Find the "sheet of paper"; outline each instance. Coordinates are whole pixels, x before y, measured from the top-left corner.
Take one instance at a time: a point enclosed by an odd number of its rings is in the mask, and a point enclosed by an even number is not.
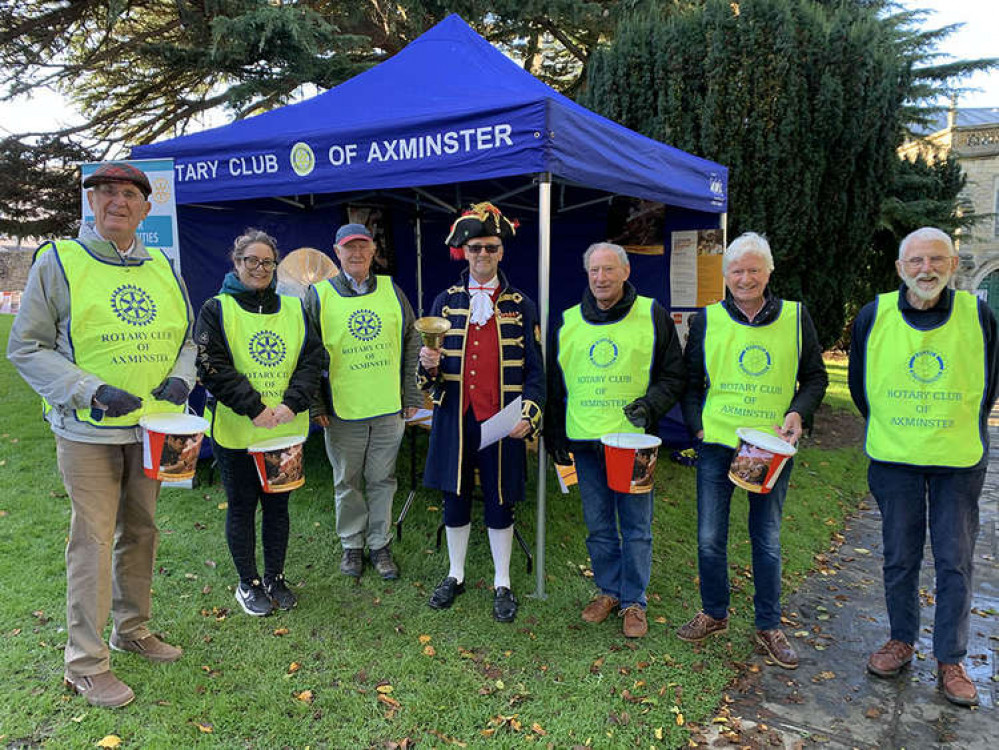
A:
[[[429,426],[432,420],[433,413],[432,410],[424,408],[420,408],[413,417],[412,417],[404,421],[411,423],[417,423]]]
[[[481,424],[481,439],[479,451],[509,435],[521,418],[522,404],[522,399],[519,395],[514,401],[495,415]]]
[[[555,463],[554,466],[560,489],[563,494],[568,494],[570,486],[577,484],[578,480],[574,460],[571,466],[563,466]],[[571,459],[575,459],[571,452],[569,455]]]

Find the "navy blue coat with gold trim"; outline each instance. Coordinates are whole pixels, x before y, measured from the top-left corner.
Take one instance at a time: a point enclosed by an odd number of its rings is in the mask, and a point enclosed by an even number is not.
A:
[[[443,339],[441,366],[433,378],[421,367],[417,371],[419,386],[429,392],[435,406],[424,478],[424,486],[454,493],[462,493],[461,474],[464,410],[462,380],[465,360],[466,330],[470,308],[470,298],[467,287],[468,273],[466,268],[459,282],[437,296],[430,314],[448,319],[452,326]],[[503,273],[499,272],[500,292],[493,309],[498,323],[501,404],[504,408],[519,396],[523,398],[522,416],[532,422],[532,436],[538,432],[545,398],[545,382],[536,304],[510,285]],[[523,498],[526,463],[525,440],[507,438],[499,444],[500,478],[500,496],[504,502],[515,502]]]

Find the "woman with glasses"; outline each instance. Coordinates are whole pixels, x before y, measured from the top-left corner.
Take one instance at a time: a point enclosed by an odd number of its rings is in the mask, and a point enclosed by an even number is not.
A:
[[[234,241],[231,257],[235,268],[226,275],[218,295],[205,301],[196,322],[195,339],[198,346],[198,376],[210,395],[213,449],[227,495],[226,539],[240,580],[234,595],[246,614],[265,617],[275,608],[286,610],[295,606],[297,600],[285,584],[284,567],[290,527],[288,508],[289,492],[264,494],[248,447],[265,439],[308,434],[308,409],[317,387],[322,356],[321,342],[308,325],[300,299],[275,293],[278,252],[274,238],[259,230],[248,229]],[[261,531],[265,572],[261,579],[256,560],[256,510],[259,502],[262,509]]]

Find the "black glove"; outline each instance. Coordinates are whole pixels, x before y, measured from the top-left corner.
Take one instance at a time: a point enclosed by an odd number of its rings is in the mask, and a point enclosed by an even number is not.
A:
[[[167,401],[175,405],[182,405],[186,403],[190,391],[187,385],[182,379],[175,377],[168,377],[157,388],[152,391],[151,395],[155,398],[159,400]]]
[[[570,457],[567,445],[561,442],[557,442],[546,445],[547,451],[553,462],[558,465],[565,466],[571,466],[574,460]]]
[[[624,416],[635,426],[640,428],[644,428],[648,427],[651,421],[651,412],[647,404],[639,398],[623,407]]]
[[[112,418],[123,416],[142,407],[142,400],[127,391],[108,385],[103,385],[98,388],[94,398],[96,406],[104,411],[105,415]]]

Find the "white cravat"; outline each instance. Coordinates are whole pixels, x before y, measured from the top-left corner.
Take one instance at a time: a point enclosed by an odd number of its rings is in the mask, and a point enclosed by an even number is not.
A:
[[[469,278],[470,308],[470,322],[477,325],[485,325],[493,315],[492,293],[499,286],[498,278],[494,276],[491,280],[479,285],[473,278]]]

